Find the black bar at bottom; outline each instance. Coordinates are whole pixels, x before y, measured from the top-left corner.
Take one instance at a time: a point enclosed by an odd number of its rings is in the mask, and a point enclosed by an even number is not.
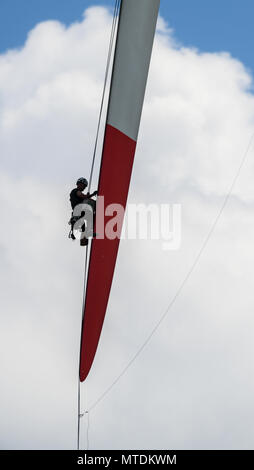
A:
[[[176,450],[178,451],[170,450],[129,450],[117,451],[113,450],[81,451],[33,450],[2,450],[0,453],[0,464],[1,468],[8,468],[12,466],[14,470],[21,465],[35,467],[44,465],[49,466],[55,466],[58,468],[66,466],[71,467],[83,468],[84,465],[88,466],[98,465],[103,468],[112,468],[120,465],[126,467],[132,465],[169,466],[179,466],[187,469],[191,466],[197,468],[208,464],[215,468],[222,465],[238,465],[242,468],[250,462],[252,450],[234,450],[230,451],[224,450]]]

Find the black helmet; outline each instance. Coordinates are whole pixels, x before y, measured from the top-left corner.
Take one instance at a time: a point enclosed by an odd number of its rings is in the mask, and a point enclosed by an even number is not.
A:
[[[88,186],[88,181],[84,178],[82,177],[78,179],[76,183],[76,184],[80,184],[81,183],[85,185],[86,186]]]

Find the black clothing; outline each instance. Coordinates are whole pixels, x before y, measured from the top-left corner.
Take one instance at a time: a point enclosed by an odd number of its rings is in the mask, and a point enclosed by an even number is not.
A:
[[[72,210],[74,210],[75,206],[83,202],[83,198],[79,197],[77,194],[78,191],[81,191],[77,188],[75,188],[71,191],[70,195],[70,199]]]
[[[81,190],[77,188],[74,188],[70,193],[70,200],[71,206],[73,211],[76,206],[82,203],[87,204],[92,208],[93,214],[93,225],[94,223],[96,205],[96,201],[91,198],[98,193],[97,192],[96,190],[93,194],[87,193],[84,198],[80,197],[77,193]],[[85,211],[82,211],[80,215],[76,216],[73,215],[73,212],[69,223],[71,225],[71,229],[69,234],[69,238],[75,239],[75,236],[73,232],[75,223],[85,215]],[[84,232],[85,231],[87,222],[84,222],[82,226],[80,227],[80,231]],[[88,236],[92,236],[93,232],[93,227],[91,227],[91,235],[88,234]]]

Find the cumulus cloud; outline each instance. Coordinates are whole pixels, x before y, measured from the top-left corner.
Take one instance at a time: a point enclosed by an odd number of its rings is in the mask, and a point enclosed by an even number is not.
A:
[[[121,378],[100,401],[101,396],[121,373],[159,322],[193,263],[223,203],[254,130],[254,105],[252,77],[243,64],[226,53],[205,53],[180,45],[161,17],[157,30],[129,197],[129,202],[148,203],[178,203],[182,205],[182,241],[179,251],[162,251],[161,241],[122,240],[113,287],[102,336],[93,369],[82,389],[82,407],[90,410],[90,447],[103,449],[252,448],[253,383],[253,301],[251,280],[254,261],[253,238],[253,144],[228,203],[197,265],[161,324],[143,350]],[[94,7],[85,11],[83,21],[67,27],[56,21],[41,22],[30,32],[23,48],[0,55],[0,147],[1,151],[0,196],[2,227],[0,246],[2,258],[0,273],[2,290],[1,303],[1,367],[2,375],[0,440],[2,449],[76,448],[77,382],[84,257],[80,247],[67,239],[69,210],[68,193],[77,177],[89,173],[102,88],[112,16],[106,8]],[[85,445],[85,417],[81,441]]]

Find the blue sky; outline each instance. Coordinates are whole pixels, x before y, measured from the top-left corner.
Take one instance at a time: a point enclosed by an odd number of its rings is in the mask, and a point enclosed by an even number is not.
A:
[[[235,57],[241,60],[254,74],[253,39],[253,26],[254,4],[252,0],[221,0],[215,0],[211,2],[200,0],[161,0],[161,13],[175,31],[176,38],[186,46],[195,46],[202,51],[216,52],[221,51],[228,51]],[[113,5],[115,0],[75,0],[71,2],[66,0],[25,0],[1,0],[0,5],[0,52],[4,52],[6,49],[20,46],[24,43],[27,33],[38,22],[50,19],[56,19],[68,24],[82,18],[82,13],[87,6],[100,4],[107,5]]]

